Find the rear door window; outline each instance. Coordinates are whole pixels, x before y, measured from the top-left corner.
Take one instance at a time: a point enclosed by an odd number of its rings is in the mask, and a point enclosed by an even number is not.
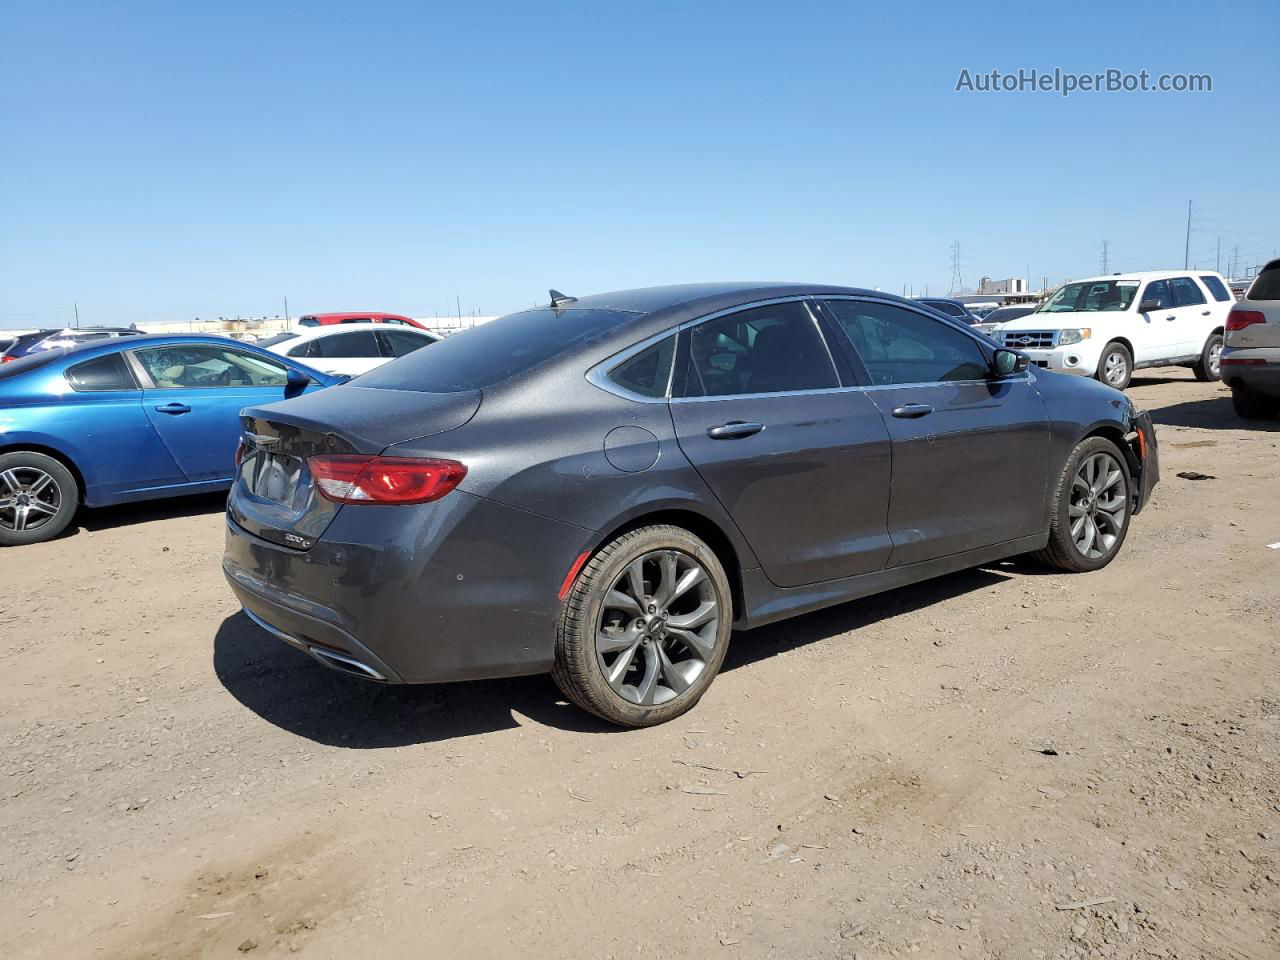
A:
[[[1215,276],[1209,275],[1201,275],[1199,279],[1211,293],[1216,301],[1225,302],[1232,299],[1230,294],[1222,280]]]
[[[945,322],[897,305],[870,301],[833,300],[825,302],[841,331],[845,334],[867,370],[872,382],[877,385],[932,383],[985,379],[989,371],[987,355],[975,339]]]
[[[1175,306],[1186,306],[1197,305],[1207,303],[1204,294],[1192,278],[1188,277],[1178,277],[1169,281],[1173,293]]]
[[[307,358],[334,358],[338,359],[361,358],[380,358],[382,354],[374,331],[367,330],[343,333],[312,339],[291,349],[288,356]]]
[[[423,335],[418,335],[401,330],[385,330],[378,334],[385,347],[384,356],[401,357],[436,342],[433,338]]]
[[[86,392],[139,389],[124,357],[119,353],[113,353],[77,364],[67,369],[65,373],[66,379],[77,392]]]

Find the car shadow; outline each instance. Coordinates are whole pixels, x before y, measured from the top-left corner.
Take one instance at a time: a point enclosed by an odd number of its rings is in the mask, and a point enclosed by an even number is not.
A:
[[[549,676],[429,685],[381,685],[360,680],[325,667],[265,632],[240,612],[222,621],[213,641],[213,667],[222,685],[234,698],[270,724],[318,743],[355,749],[377,749],[458,739],[521,726],[520,715],[540,724],[580,733],[626,733],[566,702]],[[1009,575],[992,568],[976,568],[733,635],[722,671],[729,671],[872,624],[884,618],[914,611],[1009,579]]]
[[[1205,429],[1254,430],[1269,432],[1280,432],[1280,419],[1262,420],[1247,420],[1235,414],[1230,395],[1203,400],[1189,401],[1155,409],[1150,411],[1153,421],[1158,427],[1164,425]]]
[[[227,492],[210,493],[144,501],[97,508],[81,508],[74,521],[61,536],[70,537],[82,531],[98,532],[119,527],[160,520],[205,515],[225,512]]]

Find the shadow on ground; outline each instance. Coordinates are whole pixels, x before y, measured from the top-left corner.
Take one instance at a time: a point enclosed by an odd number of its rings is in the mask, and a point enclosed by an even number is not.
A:
[[[1151,415],[1157,427],[1164,425],[1205,429],[1250,430],[1269,432],[1280,432],[1280,419],[1260,420],[1246,420],[1236,415],[1229,395],[1221,395],[1210,399],[1184,402],[1152,410]]]
[[[117,505],[93,509],[82,508],[64,536],[74,536],[82,530],[96,532],[126,526],[160,520],[220,513],[225,511],[227,495],[224,491]]]
[[[617,729],[565,702],[549,676],[422,686],[384,686],[353,678],[324,667],[263,631],[241,612],[224,619],[214,639],[213,666],[221,683],[239,702],[273,725],[319,743],[363,750],[450,740],[520,726],[519,714],[545,725],[583,733],[621,732]],[[734,634],[723,671],[741,668],[786,651],[845,634],[884,618],[920,609],[1010,579],[997,567],[965,571],[753,630]],[[855,656],[856,635],[843,640]]]

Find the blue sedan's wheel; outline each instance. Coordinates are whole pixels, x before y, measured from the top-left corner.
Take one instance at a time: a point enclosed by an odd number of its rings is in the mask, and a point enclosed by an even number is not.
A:
[[[79,499],[78,485],[74,477],[62,463],[44,454],[33,452],[15,452],[0,456],[0,545],[20,545],[51,539],[63,531],[74,515]]]

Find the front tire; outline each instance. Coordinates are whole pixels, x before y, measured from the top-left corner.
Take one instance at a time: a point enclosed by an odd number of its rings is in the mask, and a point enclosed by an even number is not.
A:
[[[1220,367],[1219,363],[1223,345],[1223,336],[1219,334],[1212,334],[1206,341],[1200,358],[1192,369],[1197,380],[1203,382],[1211,382],[1220,380]]]
[[[1126,537],[1132,504],[1132,479],[1124,456],[1114,443],[1102,437],[1090,437],[1078,444],[1066,461],[1054,492],[1051,508],[1050,536],[1046,547],[1032,555],[1041,563],[1071,572],[1086,572],[1100,569],[1110,563],[1118,553]]]
[[[1272,418],[1280,414],[1280,398],[1272,397],[1258,394],[1244,387],[1232,386],[1232,402],[1236,414],[1243,419],[1255,420]]]
[[[1133,369],[1133,359],[1131,353],[1122,343],[1112,342],[1105,347],[1100,357],[1095,375],[1096,379],[1119,390],[1124,390],[1129,384]]]
[[[15,546],[45,541],[54,538],[64,530],[74,517],[80,498],[80,491],[76,479],[61,462],[45,454],[28,451],[18,451],[0,455],[0,545]]]
[[[683,528],[657,524],[625,533],[601,548],[583,568],[568,595],[559,624],[553,677],[567,698],[580,707],[612,723],[633,728],[664,723],[692,709],[714,679],[726,655],[733,617],[731,592],[721,562],[704,542]]]

